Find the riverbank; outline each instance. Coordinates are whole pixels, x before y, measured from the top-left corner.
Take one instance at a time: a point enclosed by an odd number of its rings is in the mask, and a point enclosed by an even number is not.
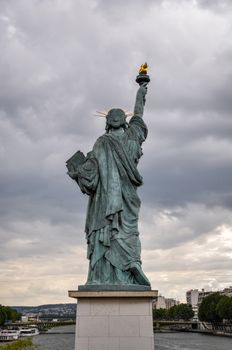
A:
[[[33,345],[32,338],[26,338],[24,339],[20,339],[12,342],[6,343],[0,343],[0,350],[30,350],[35,349],[35,346]]]
[[[189,332],[191,332],[200,333],[214,336],[227,337],[232,337],[232,333],[222,332],[224,331],[219,331],[211,330],[213,331],[207,330],[209,331],[203,330],[193,330]]]
[[[189,329],[171,329],[173,330],[166,331],[162,331],[159,333],[169,333],[173,332],[188,333],[198,333],[208,335],[224,337],[231,337],[232,339],[232,333],[229,333],[221,331],[211,330]],[[158,333],[156,330],[155,333]]]
[[[154,332],[157,333],[167,333],[171,332],[188,333],[198,333],[207,335],[211,336],[226,337],[232,338],[232,324],[230,323],[211,323],[201,322],[175,321],[177,322],[171,321],[163,321],[165,320],[159,321],[155,320],[154,323]]]

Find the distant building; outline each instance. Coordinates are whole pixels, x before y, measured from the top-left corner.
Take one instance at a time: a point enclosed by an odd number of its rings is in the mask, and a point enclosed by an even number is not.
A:
[[[186,292],[186,300],[188,305],[191,305],[194,313],[194,315],[193,319],[197,321],[198,321],[198,313],[199,307],[205,297],[209,296],[211,294],[216,293],[212,291],[205,291],[203,288],[201,291],[197,289],[192,289]]]
[[[179,304],[179,301],[176,300],[172,298],[165,298],[166,309],[170,309],[170,308]]]
[[[232,286],[225,288],[221,291],[205,291],[204,289],[200,290],[196,289],[192,289],[186,292],[186,296],[187,304],[192,306],[192,308],[194,312],[194,319],[198,320],[198,313],[199,307],[203,300],[205,298],[214,293],[219,293],[219,294],[227,296],[232,297]]]
[[[162,309],[160,308],[164,309],[166,308],[165,299],[164,297],[160,295],[161,296],[158,296],[156,301],[154,303],[153,307],[157,309]]]
[[[21,317],[21,321],[27,323],[28,321],[28,316],[26,316],[22,315]]]
[[[219,293],[222,295],[229,296],[227,297],[232,297],[232,286],[225,288]]]
[[[187,304],[192,306],[193,307],[197,306],[198,304],[199,297],[199,293],[198,289],[192,289],[186,292],[186,296]]]
[[[37,322],[39,319],[38,315],[36,314],[29,313],[21,316],[21,321],[25,323],[32,322]]]
[[[203,288],[200,292],[199,290],[198,306],[202,303],[203,299],[214,293],[217,293],[214,291],[205,291]]]
[[[198,316],[199,298],[199,293],[198,289],[192,289],[186,292],[186,298],[187,304],[192,306],[192,309],[194,313],[194,315],[193,319],[198,320]]]
[[[156,300],[155,300],[153,304],[153,308],[158,309],[169,309],[174,306],[179,304],[179,302],[172,298],[164,298],[166,297],[159,295],[161,296],[158,296]]]
[[[67,303],[69,304],[49,304],[37,306],[17,306],[13,307],[21,314],[22,314],[23,318],[22,318],[24,322],[32,322],[44,320],[50,320],[54,319],[63,320],[75,319],[76,309],[76,304],[72,303]]]

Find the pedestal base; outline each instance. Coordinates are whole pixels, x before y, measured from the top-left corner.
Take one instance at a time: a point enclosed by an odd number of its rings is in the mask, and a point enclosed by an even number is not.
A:
[[[158,295],[157,291],[69,291],[69,296],[77,299],[76,337],[75,344],[75,350],[150,350],[154,350],[153,324],[152,315],[152,300]]]

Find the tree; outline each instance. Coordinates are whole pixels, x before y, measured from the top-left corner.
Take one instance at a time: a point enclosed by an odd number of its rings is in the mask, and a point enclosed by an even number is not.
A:
[[[180,304],[173,307],[173,313],[174,319],[178,319],[178,320],[182,319],[186,321],[190,319],[194,316],[194,313],[191,306],[186,304]]]
[[[163,308],[159,308],[161,309],[154,309],[153,312],[153,319],[156,320],[163,320],[167,318],[167,310]]]
[[[214,293],[203,299],[203,300],[199,308],[198,316],[201,321],[212,322],[221,322],[223,318],[223,317],[218,314],[217,310],[217,306],[220,300],[224,297],[218,293]]]
[[[5,325],[3,324],[7,321],[13,321],[13,322],[17,320],[19,316],[18,312],[14,309],[8,306],[6,306],[0,305],[0,325]]]
[[[1,304],[0,307],[0,326],[4,325],[6,318],[6,316],[4,308]]]
[[[171,307],[168,311],[167,309],[167,315],[168,319],[172,320],[173,319],[175,318],[175,306]]]
[[[194,315],[194,313],[192,309],[192,306],[191,306],[187,304],[181,304],[176,306],[178,312],[177,314],[179,317],[180,318],[186,321],[191,319]]]
[[[228,320],[232,320],[232,298],[227,296],[222,296],[218,303],[217,304],[216,308],[216,312],[220,318]]]

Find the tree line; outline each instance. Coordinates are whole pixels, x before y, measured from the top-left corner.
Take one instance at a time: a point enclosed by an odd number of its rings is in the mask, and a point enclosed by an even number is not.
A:
[[[10,321],[15,322],[18,318],[19,320],[20,316],[16,310],[8,306],[6,306],[0,305],[0,326],[4,325],[7,321]]]
[[[204,321],[213,323],[218,322],[222,322],[223,320],[232,321],[232,297],[225,296],[221,295],[218,293],[214,293],[203,299],[203,300],[199,308],[198,316],[199,316],[200,321]]]
[[[184,303],[171,307],[170,309],[159,308],[161,309],[154,309],[153,312],[153,319],[156,320],[182,320],[187,321],[191,319],[194,315],[194,313],[191,306],[187,304],[182,304]]]

